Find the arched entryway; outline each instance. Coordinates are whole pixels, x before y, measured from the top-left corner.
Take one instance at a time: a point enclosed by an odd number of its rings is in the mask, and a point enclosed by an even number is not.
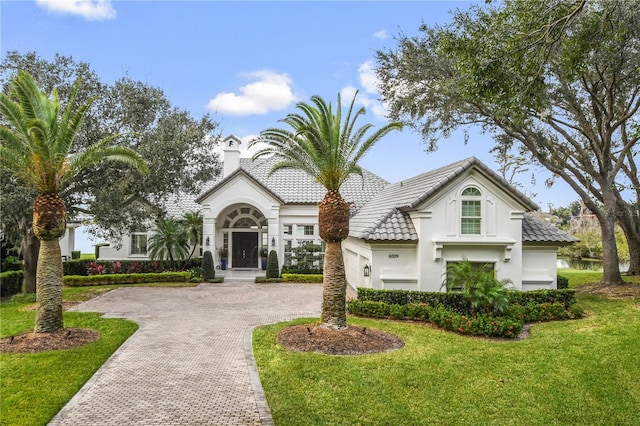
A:
[[[267,242],[268,222],[260,210],[250,205],[244,204],[233,206],[223,212],[219,230],[222,234],[222,244],[228,255],[228,266],[232,268],[257,268],[261,266],[260,252],[267,247]]]

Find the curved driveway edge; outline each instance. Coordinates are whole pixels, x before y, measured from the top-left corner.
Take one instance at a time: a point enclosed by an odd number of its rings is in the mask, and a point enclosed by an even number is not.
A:
[[[232,282],[223,284],[203,284],[194,288],[165,288],[142,287],[120,288],[77,306],[74,310],[86,312],[103,312],[105,317],[129,319],[138,323],[139,328],[108,360],[52,420],[50,425],[272,425],[273,421],[261,386],[252,350],[252,331],[258,326],[304,317],[320,316],[322,286],[317,284],[261,284]]]

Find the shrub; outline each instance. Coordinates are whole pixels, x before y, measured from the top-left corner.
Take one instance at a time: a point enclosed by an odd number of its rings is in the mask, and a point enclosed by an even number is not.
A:
[[[549,290],[542,290],[537,290],[525,292],[521,292],[515,291],[510,293],[510,297],[511,303],[518,304],[523,306],[530,302],[534,302],[539,304],[548,303],[561,303],[567,310],[576,303],[575,294],[575,289]]]
[[[398,304],[402,305],[414,303],[422,303],[434,306],[442,305],[447,306],[461,313],[471,315],[471,306],[469,302],[462,293],[456,292],[447,293],[439,292],[426,292],[411,290],[379,290],[367,288],[357,288],[358,300],[382,301],[391,304]]]
[[[268,257],[266,275],[267,278],[279,278],[280,275],[279,270],[278,259],[277,254],[275,250],[271,250]]]
[[[21,271],[9,271],[0,273],[0,297],[6,297],[14,295],[22,292],[23,281],[24,273]]]
[[[22,261],[17,258],[12,256],[9,256],[3,260],[1,266],[1,270],[2,272],[13,271],[20,271],[23,269],[23,265]]]
[[[460,289],[463,294],[470,301],[473,316],[475,317],[480,310],[487,315],[491,313],[500,313],[508,306],[509,302],[508,290],[505,287],[511,280],[496,280],[493,270],[489,270],[488,267],[479,267],[465,258],[460,262],[453,263],[447,266],[446,278],[443,285],[449,291]]]
[[[563,276],[559,275],[557,277],[557,289],[567,289],[569,285],[569,279]]]
[[[71,259],[80,259],[81,255],[81,251],[72,251],[71,254]]]
[[[280,283],[284,281],[280,278],[272,278],[260,277],[256,277],[255,279],[255,283]]]
[[[205,251],[203,255],[202,261],[201,266],[202,264],[202,276],[203,280],[208,281],[215,278],[215,267],[213,257],[211,251]]]
[[[110,274],[86,276],[63,276],[64,284],[71,287],[88,286],[100,285],[119,284],[149,283],[158,282],[187,282],[191,275],[189,272],[166,272],[162,273],[123,274]]]
[[[323,283],[323,275],[319,274],[300,274],[282,273],[282,281],[286,282],[305,283]]]
[[[519,334],[523,325],[523,320],[518,317],[485,315],[480,314],[475,317],[461,314],[448,307],[441,305],[435,307],[422,303],[415,303],[402,305],[396,304],[388,304],[384,302],[352,300],[348,304],[348,310],[350,314],[359,316],[427,321],[432,323],[443,329],[465,335],[513,338]]]
[[[91,260],[79,259],[68,260],[63,262],[63,275],[88,275],[88,267]]]

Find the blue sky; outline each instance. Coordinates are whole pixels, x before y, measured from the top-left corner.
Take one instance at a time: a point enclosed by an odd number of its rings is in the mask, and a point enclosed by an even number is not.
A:
[[[103,80],[110,83],[125,75],[161,88],[175,106],[188,110],[196,118],[208,112],[221,124],[222,135],[234,134],[246,141],[267,127],[277,126],[279,119],[295,109],[295,103],[316,94],[334,102],[339,92],[348,100],[356,89],[360,91],[358,98],[368,111],[361,123],[370,122],[378,126],[387,122],[375,88],[375,50],[396,47],[394,36],[401,32],[407,35],[417,34],[421,23],[442,24],[451,20],[450,10],[467,8],[470,3],[461,1],[355,2],[326,1],[322,2],[283,1],[277,2],[56,0],[17,1],[0,0],[0,47],[3,58],[7,51],[34,52],[51,61],[56,52],[90,64]],[[362,163],[364,167],[390,181],[395,182],[470,156],[475,156],[494,168],[495,162],[488,152],[492,145],[490,136],[472,132],[468,145],[464,144],[462,134],[442,141],[436,153],[426,153],[418,134],[407,130],[389,135],[372,150]],[[543,184],[549,173],[534,169],[537,185],[531,186],[531,174],[522,175],[522,182],[531,193],[538,193],[533,199],[546,211],[549,204],[563,206],[578,198],[560,181],[548,190]]]

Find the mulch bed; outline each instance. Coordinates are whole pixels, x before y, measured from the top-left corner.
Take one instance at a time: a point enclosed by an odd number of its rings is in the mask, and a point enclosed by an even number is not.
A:
[[[90,343],[99,339],[101,334],[97,330],[78,328],[66,328],[54,333],[29,333],[0,339],[0,353],[33,353],[74,348],[80,346]]]
[[[344,329],[336,330],[316,324],[307,324],[288,327],[282,330],[278,335],[278,342],[285,347],[293,351],[302,352],[316,352],[334,355],[357,355],[387,352],[403,347],[404,343],[400,338],[380,330],[365,328],[367,327],[350,326]]]
[[[597,283],[588,283],[576,288],[576,292],[601,296],[612,299],[640,299],[640,284],[630,283],[626,283],[621,285],[607,286]]]

